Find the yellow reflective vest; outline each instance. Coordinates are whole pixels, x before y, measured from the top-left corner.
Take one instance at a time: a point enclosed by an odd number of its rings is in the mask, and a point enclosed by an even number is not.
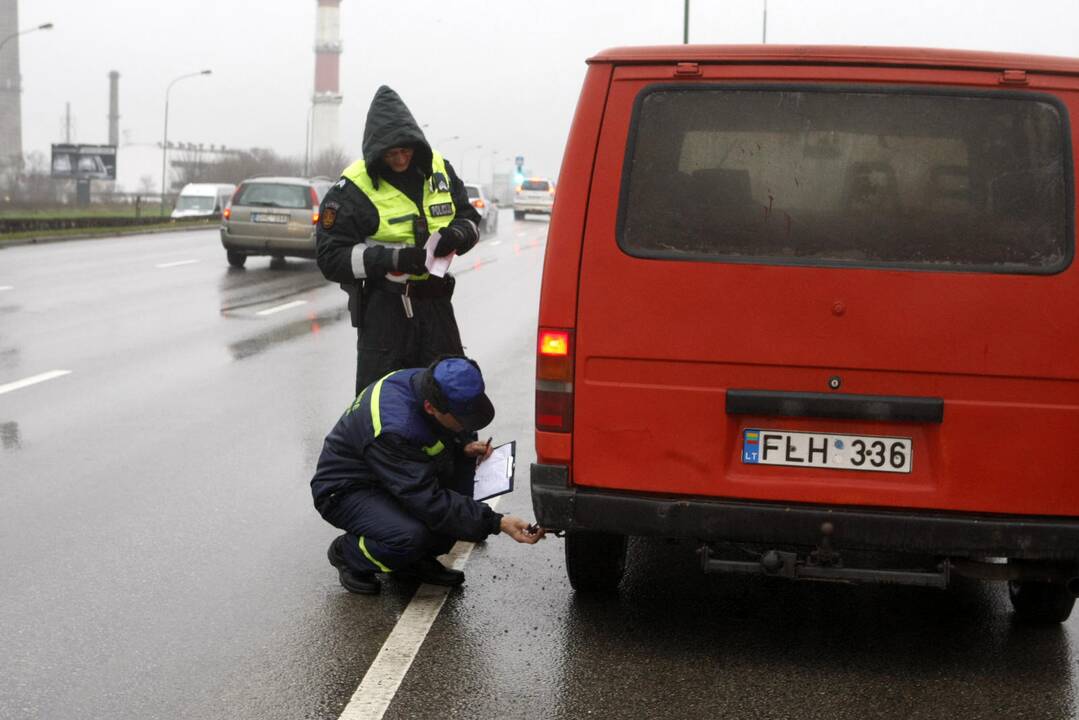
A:
[[[366,170],[366,164],[361,158],[346,168],[342,174],[359,188],[375,206],[379,215],[379,225],[376,232],[368,239],[384,245],[412,244],[414,236],[414,220],[419,217],[419,210],[411,199],[391,184],[384,181],[376,188]],[[450,190],[450,182],[443,157],[438,152],[432,152],[432,176],[425,181],[422,211],[426,219],[428,231],[432,233],[449,225],[456,214]]]

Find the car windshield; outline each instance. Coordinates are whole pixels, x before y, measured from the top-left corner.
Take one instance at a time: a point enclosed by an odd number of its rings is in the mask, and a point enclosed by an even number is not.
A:
[[[214,198],[206,196],[185,196],[181,195],[178,200],[176,206],[176,210],[200,210],[212,212],[215,205]]]
[[[521,189],[527,191],[549,191],[549,183],[545,180],[527,180],[522,183]]]
[[[274,207],[283,208],[307,208],[311,205],[310,194],[305,186],[279,183],[259,183],[255,182],[244,185],[234,204],[239,205]]]

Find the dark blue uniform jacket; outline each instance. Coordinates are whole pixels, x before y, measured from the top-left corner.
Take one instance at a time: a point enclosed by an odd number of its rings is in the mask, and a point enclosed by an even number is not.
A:
[[[356,489],[378,487],[394,497],[409,514],[419,519],[433,532],[461,539],[476,541],[499,532],[501,516],[486,505],[444,486],[452,479],[456,440],[425,412],[418,388],[420,368],[396,371],[365,388],[327,436],[311,484],[315,506],[321,512],[341,494]],[[462,456],[459,461],[473,462]]]

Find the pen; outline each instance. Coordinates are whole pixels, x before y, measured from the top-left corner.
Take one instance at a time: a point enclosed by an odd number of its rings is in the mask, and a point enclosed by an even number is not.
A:
[[[493,439],[493,435],[489,437],[486,443],[485,452],[489,451],[491,447],[491,443]]]

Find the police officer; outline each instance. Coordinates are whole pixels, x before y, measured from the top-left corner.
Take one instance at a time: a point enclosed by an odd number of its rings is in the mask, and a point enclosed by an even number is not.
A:
[[[467,253],[478,240],[479,213],[470,205],[463,185],[450,164],[430,147],[416,121],[397,93],[383,85],[377,92],[369,108],[363,137],[363,158],[351,164],[323,199],[316,235],[318,265],[327,279],[340,283],[347,293],[354,326],[359,327],[356,393],[386,373],[400,368],[425,366],[442,354],[459,354],[464,352],[451,301],[455,279],[427,274],[425,245],[431,236],[437,236],[436,257]]]
[[[428,367],[394,371],[365,388],[327,436],[311,484],[315,507],[326,521],[346,532],[330,543],[328,560],[338,571],[341,585],[349,592],[374,595],[381,589],[375,573],[390,573],[434,584],[454,586],[464,581],[464,572],[443,566],[435,557],[448,551],[456,540],[478,541],[502,531],[520,543],[536,543],[545,533],[516,516],[502,515],[472,498],[472,468],[491,453],[488,444],[469,440],[467,435],[489,424],[495,415],[478,364],[467,358],[459,356],[440,359]]]

